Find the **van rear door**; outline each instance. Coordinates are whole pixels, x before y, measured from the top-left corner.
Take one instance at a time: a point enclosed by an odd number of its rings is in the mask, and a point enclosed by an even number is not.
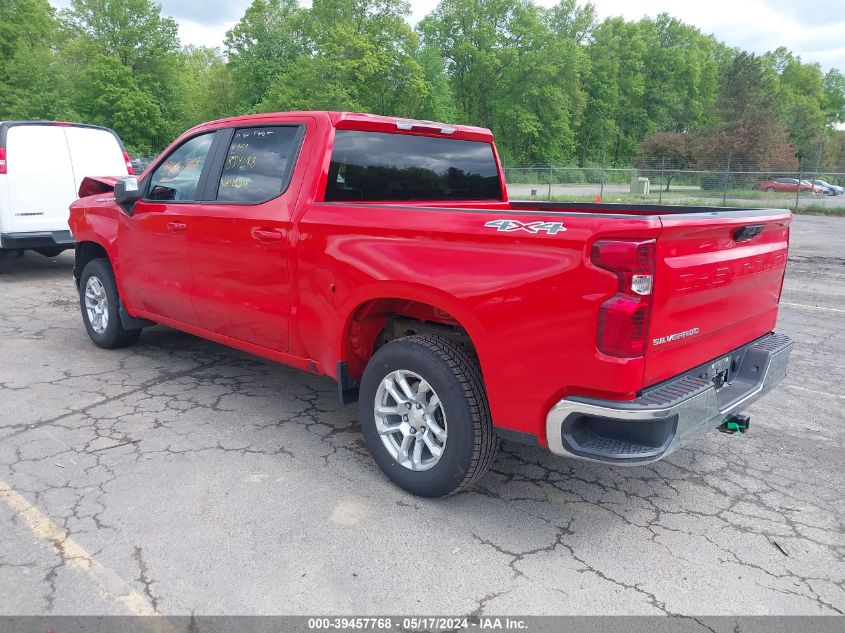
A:
[[[74,180],[74,192],[78,191],[83,179],[87,177],[99,177],[103,176],[124,177],[128,175],[127,165],[123,153],[123,148],[114,133],[105,129],[69,126],[64,128],[72,164]]]
[[[6,141],[7,173],[11,225],[9,232],[19,233],[28,232],[68,230],[69,204],[76,199],[76,188],[70,154],[63,127],[48,125],[13,125],[8,129]]]

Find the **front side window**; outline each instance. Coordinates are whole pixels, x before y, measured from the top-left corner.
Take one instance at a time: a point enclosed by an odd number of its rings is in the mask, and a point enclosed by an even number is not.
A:
[[[397,201],[420,200],[501,200],[502,196],[496,161],[491,143],[461,140],[448,138],[347,130],[338,130],[335,134],[334,144],[325,196],[325,201]]]
[[[265,202],[280,195],[287,188],[299,143],[301,126],[272,126],[268,127],[244,128],[235,131],[225,159],[217,193],[217,201],[250,204]]]
[[[156,168],[151,177],[147,199],[159,201],[196,201],[197,189],[203,168],[214,137],[214,132],[209,132],[189,139],[175,150]]]

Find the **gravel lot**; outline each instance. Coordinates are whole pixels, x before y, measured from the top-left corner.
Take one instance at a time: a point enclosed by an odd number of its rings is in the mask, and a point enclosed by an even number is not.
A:
[[[35,254],[2,263],[0,290],[0,614],[192,614],[665,614],[842,614],[845,610],[845,362],[845,219],[798,216],[793,222],[793,245],[779,329],[797,340],[789,378],[779,389],[752,407],[752,430],[744,439],[715,433],[659,464],[627,470],[558,459],[540,450],[505,443],[492,471],[477,489],[445,500],[416,499],[386,482],[362,447],[355,407],[337,408],[335,384],[158,326],[145,331],[137,347],[111,353],[92,346],[83,329],[71,276],[72,254],[49,260]]]

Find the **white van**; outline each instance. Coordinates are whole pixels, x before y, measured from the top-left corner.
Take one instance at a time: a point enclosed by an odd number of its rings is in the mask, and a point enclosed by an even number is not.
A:
[[[113,130],[97,126],[42,121],[36,122],[0,122],[0,257],[10,252],[21,253],[29,248],[51,258],[75,244],[68,226],[69,205],[78,198],[77,192],[83,179],[88,176],[109,176],[122,177],[133,174],[129,157],[121,141]]]

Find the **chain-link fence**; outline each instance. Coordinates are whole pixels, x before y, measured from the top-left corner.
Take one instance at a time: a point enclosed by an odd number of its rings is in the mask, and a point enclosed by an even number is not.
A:
[[[643,161],[640,166],[627,168],[596,166],[584,167],[540,166],[506,166],[505,173],[510,198],[582,202],[604,202],[749,207],[785,207],[795,209],[814,207],[845,210],[845,172],[834,172],[801,165],[795,168],[761,170],[758,165],[736,162],[710,168],[680,168],[678,164],[668,159]]]

